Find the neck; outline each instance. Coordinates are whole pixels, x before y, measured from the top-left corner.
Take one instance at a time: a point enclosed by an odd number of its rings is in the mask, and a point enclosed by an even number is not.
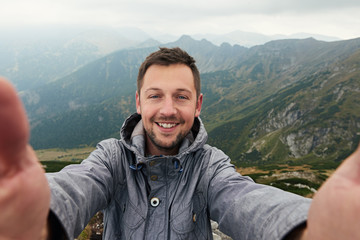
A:
[[[145,150],[146,156],[157,156],[164,155],[166,156],[175,155],[177,154],[179,149],[178,147],[173,149],[167,149],[161,148],[161,149],[157,147],[149,147],[149,144],[146,144],[146,146]]]
[[[178,146],[171,148],[165,148],[158,146],[157,146],[153,143],[151,141],[148,136],[146,138],[145,155],[148,156],[158,156],[163,155],[167,156],[174,155],[178,154],[179,150],[179,146]]]

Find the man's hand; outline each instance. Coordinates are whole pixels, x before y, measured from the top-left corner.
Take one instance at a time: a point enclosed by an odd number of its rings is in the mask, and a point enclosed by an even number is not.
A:
[[[326,181],[315,195],[312,204],[310,208],[306,232],[305,233],[306,239],[314,239],[319,240],[323,239],[330,240],[347,239],[351,240],[356,239],[360,239],[360,145],[357,150],[343,162],[330,178]]]
[[[29,128],[26,115],[20,100],[17,96],[16,92],[9,82],[0,77],[0,240],[11,239],[24,240],[32,239],[37,240],[42,238],[46,226],[47,216],[49,211],[50,193],[49,187],[43,170],[32,148],[28,145],[29,133]]]

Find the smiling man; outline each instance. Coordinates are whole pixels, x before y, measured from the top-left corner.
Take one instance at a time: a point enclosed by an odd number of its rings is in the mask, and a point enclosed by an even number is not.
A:
[[[218,149],[207,145],[207,133],[199,117],[203,99],[200,89],[200,76],[193,58],[179,48],[162,48],[147,57],[139,70],[136,97],[136,113],[130,116],[124,123],[121,130],[121,139],[108,139],[99,143],[96,150],[80,164],[68,166],[58,173],[47,174],[46,178],[36,157],[27,142],[29,136],[26,118],[20,102],[10,84],[0,78],[0,239],[73,239],[78,236],[94,214],[101,210],[104,214],[104,239],[212,239],[210,219],[217,221],[221,230],[235,239],[359,239],[360,206],[358,202],[360,195],[360,148],[348,158],[316,194],[313,201],[272,187],[254,183],[251,179],[237,173],[228,156]]]
[[[157,155],[174,155],[178,153],[179,145],[189,132],[194,123],[194,119],[200,115],[202,103],[202,94],[197,94],[195,87],[193,74],[190,68],[184,64],[177,63],[168,66],[164,65],[153,65],[148,68],[144,77],[139,79],[140,83],[140,87],[136,94],[136,99],[137,113],[142,116],[142,121],[146,134],[146,154]]]

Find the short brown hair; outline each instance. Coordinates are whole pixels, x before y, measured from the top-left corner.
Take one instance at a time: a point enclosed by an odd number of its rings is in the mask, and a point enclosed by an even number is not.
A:
[[[140,90],[143,83],[143,79],[148,68],[152,65],[157,65],[168,66],[174,64],[184,64],[190,68],[192,72],[194,79],[194,84],[196,91],[197,97],[201,96],[200,95],[201,84],[200,83],[200,74],[196,65],[194,58],[190,56],[187,52],[183,50],[178,47],[172,48],[168,48],[162,47],[157,51],[150,54],[141,65],[139,69],[137,81],[137,91],[140,96]]]

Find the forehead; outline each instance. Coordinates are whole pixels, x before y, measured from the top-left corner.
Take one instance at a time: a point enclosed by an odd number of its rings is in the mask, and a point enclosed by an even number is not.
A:
[[[158,65],[153,65],[148,68],[144,76],[141,90],[146,90],[150,88],[156,88],[161,89],[166,88],[166,89],[170,88],[174,88],[187,89],[191,91],[195,91],[194,79],[193,74],[190,68],[183,64],[173,64],[168,66]]]

